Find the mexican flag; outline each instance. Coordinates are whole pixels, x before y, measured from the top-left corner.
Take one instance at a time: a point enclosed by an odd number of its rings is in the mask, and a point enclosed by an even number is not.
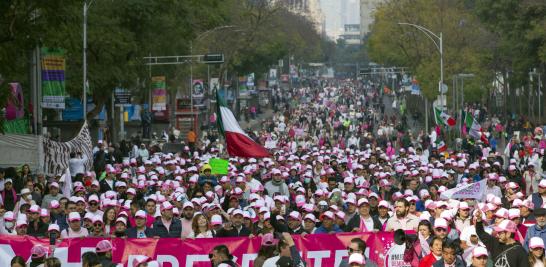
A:
[[[443,111],[438,108],[439,107],[434,107],[435,117],[435,121],[437,125],[444,124],[442,125],[449,126],[454,126],[456,123],[455,119]]]
[[[445,152],[447,150],[447,146],[445,142],[443,140],[439,140],[439,138],[436,142],[436,147],[438,151],[438,152],[442,153],[440,152]]]
[[[217,123],[219,131],[225,136],[227,151],[230,156],[235,156],[249,158],[261,158],[270,156],[269,152],[262,146],[250,138],[241,128],[230,109],[227,106],[225,102],[217,92]]]
[[[468,128],[468,134],[474,139],[478,140],[478,139],[487,144],[488,144],[488,142],[487,138],[483,132],[481,125],[480,125],[474,117],[471,112],[467,112],[466,111],[464,125],[465,123],[467,130]]]

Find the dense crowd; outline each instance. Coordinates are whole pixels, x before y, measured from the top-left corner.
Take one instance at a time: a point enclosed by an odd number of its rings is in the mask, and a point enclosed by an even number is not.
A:
[[[139,144],[115,157],[110,155],[114,150],[105,142],[99,142],[94,149],[94,157],[101,157],[100,164],[94,164],[94,170],[85,169],[86,158],[75,152],[70,161],[71,175],[46,176],[32,173],[26,164],[19,170],[0,170],[0,189],[3,208],[0,212],[0,233],[61,239],[74,237],[163,238],[262,237],[262,246],[253,266],[305,266],[290,235],[331,234],[346,232],[394,232],[395,242],[406,245],[404,260],[410,266],[475,266],[545,266],[544,245],[546,238],[546,181],[543,177],[544,138],[542,129],[523,131],[518,135],[503,129],[503,134],[489,133],[485,141],[465,137],[462,147],[439,151],[438,142],[444,133],[435,129],[428,133],[412,130],[407,118],[385,104],[393,98],[367,83],[352,81],[317,84],[274,94],[277,112],[263,124],[263,130],[248,133],[272,152],[269,158],[229,158],[228,175],[213,175],[208,160],[226,155],[225,147],[213,134],[193,142],[178,153],[151,152],[149,146]],[[482,196],[466,199],[442,199],[441,194],[450,189],[485,180],[487,185]],[[349,256],[340,266],[375,266],[365,255],[366,244],[358,237],[347,244]],[[106,240],[97,244],[96,255],[86,255],[88,266],[110,266],[112,245]],[[236,266],[226,246],[215,248],[210,255],[213,266]],[[32,253],[33,262],[43,263],[46,259],[45,250],[34,247]],[[151,258],[136,261],[133,266],[156,266]],[[492,146],[491,138],[510,140],[505,147]],[[470,111],[479,115],[480,109],[476,107]]]

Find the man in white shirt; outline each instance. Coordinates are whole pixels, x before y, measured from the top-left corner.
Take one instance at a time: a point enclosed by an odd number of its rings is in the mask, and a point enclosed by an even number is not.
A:
[[[487,195],[491,194],[497,197],[502,198],[502,193],[500,189],[496,184],[497,180],[498,182],[498,177],[496,173],[490,173],[487,178],[487,185],[484,191],[482,199],[485,202]]]
[[[87,156],[82,154],[81,152],[71,152],[70,155],[69,165],[70,171],[71,176],[74,177],[78,174],[81,173],[85,173],[85,164],[88,160]]]

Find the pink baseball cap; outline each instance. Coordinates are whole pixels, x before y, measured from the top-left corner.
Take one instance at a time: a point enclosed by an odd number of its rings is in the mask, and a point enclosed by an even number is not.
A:
[[[222,217],[220,215],[216,214],[211,217],[211,225],[221,225],[222,223]]]
[[[362,265],[367,263],[366,262],[365,259],[363,255],[359,253],[353,253],[349,258],[349,264],[358,264]]]
[[[45,247],[41,245],[36,245],[32,247],[31,252],[31,256],[34,260],[35,259],[41,258],[46,256],[48,252],[48,248]]]
[[[434,228],[442,228],[447,230],[448,228],[448,226],[447,221],[443,218],[437,218],[434,222]]]
[[[544,249],[545,247],[543,239],[539,237],[532,237],[529,242],[529,248],[532,249],[536,248],[540,248]]]
[[[107,240],[102,240],[98,242],[96,246],[96,252],[98,253],[107,252],[113,250],[113,247],[111,242]]]
[[[81,219],[81,217],[79,213],[77,212],[70,212],[69,214],[68,221],[71,222],[76,221],[80,221]]]
[[[487,249],[484,247],[478,246],[474,248],[472,252],[472,256],[474,257],[489,256]]]
[[[279,241],[279,240],[273,237],[275,236],[271,233],[266,233],[262,238],[262,243],[261,241],[262,246],[275,246]]]
[[[136,218],[140,218],[145,219],[147,218],[145,211],[141,210],[140,210],[136,212],[134,217]]]
[[[498,226],[494,226],[493,228],[495,232],[499,233],[500,232],[506,232],[515,233],[516,231],[516,227],[515,223],[510,220],[503,220]]]

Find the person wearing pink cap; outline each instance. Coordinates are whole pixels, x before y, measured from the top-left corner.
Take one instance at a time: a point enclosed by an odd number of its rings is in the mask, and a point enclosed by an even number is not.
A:
[[[338,233],[343,231],[338,225],[334,223],[335,218],[335,214],[334,213],[330,211],[325,211],[321,216],[322,224],[315,230],[315,234],[325,234],[330,233],[328,234],[334,233]]]
[[[485,247],[477,246],[472,250],[471,257],[471,263],[470,267],[486,267],[488,262],[489,254],[486,248]]]
[[[30,252],[31,256],[31,261],[28,266],[33,266],[31,267],[38,266],[44,266],[44,262],[47,256],[48,252],[48,248],[41,245],[36,245],[32,247]]]
[[[538,184],[538,188],[536,192],[535,190],[530,196],[530,198],[535,208],[542,207],[543,203],[544,205],[544,200],[546,197],[546,179],[542,179]]]
[[[517,230],[515,223],[510,220],[505,220],[493,228],[494,232],[496,232],[496,238],[485,232],[482,220],[482,213],[479,209],[476,213],[476,233],[486,247],[489,252],[490,250],[494,266],[519,266],[524,267],[529,266],[527,257],[527,253],[520,243],[515,240],[515,234]]]
[[[534,215],[536,222],[535,224],[527,228],[527,230],[523,244],[525,249],[529,250],[529,241],[534,237],[538,237],[545,241],[546,237],[546,209],[544,208],[538,208],[534,210]]]
[[[544,254],[545,248],[544,241],[539,237],[532,237],[529,242],[529,265],[533,267],[538,266],[546,266],[546,258]]]
[[[264,187],[267,191],[267,192],[270,197],[275,197],[273,196],[278,195],[289,196],[289,189],[281,174],[281,171],[277,169],[273,169],[271,173],[273,178],[269,181],[265,183]]]
[[[89,233],[87,229],[81,226],[81,217],[79,213],[75,212],[70,212],[67,219],[69,224],[69,228],[62,230],[61,235],[62,238],[70,238],[81,237],[85,237],[89,236]]]
[[[179,238],[181,237],[182,227],[181,221],[173,216],[173,210],[174,206],[170,202],[166,201],[160,205],[161,213],[161,217],[154,222],[152,227],[155,232],[155,236],[160,237],[166,237]]]
[[[142,210],[140,210],[135,213],[134,218],[135,225],[134,226],[127,229],[127,237],[130,238],[147,238],[154,237],[155,233],[153,228],[147,227],[147,214]]]
[[[216,234],[217,237],[233,237],[248,236],[252,234],[248,228],[243,225],[243,220],[244,216],[243,211],[239,209],[235,209],[231,214],[230,218],[230,222],[225,223],[223,228],[219,230]]]
[[[354,232],[376,232],[382,229],[382,224],[376,217],[372,217],[370,213],[370,204],[366,198],[360,198],[357,203],[359,207],[358,210],[358,214],[354,215],[353,217],[347,224],[346,230]]]
[[[102,267],[114,267],[117,265],[112,262],[113,244],[108,240],[102,240],[97,243],[95,250],[97,254]]]
[[[49,206],[52,200],[60,201],[59,200],[63,197],[60,193],[59,195],[59,185],[57,182],[53,182],[49,184],[49,192],[42,198],[41,207],[46,209],[50,207]]]

